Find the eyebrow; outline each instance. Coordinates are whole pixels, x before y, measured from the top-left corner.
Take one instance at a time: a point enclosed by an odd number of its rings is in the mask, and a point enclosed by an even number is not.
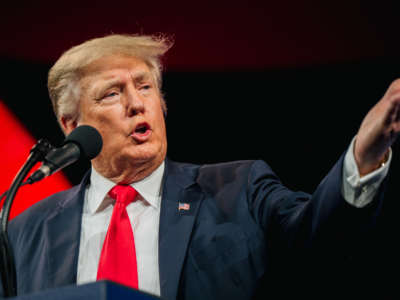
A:
[[[151,75],[149,72],[140,72],[136,74],[130,77],[136,82],[141,82],[151,79],[152,76]]]
[[[112,87],[121,85],[123,82],[123,80],[122,80],[118,78],[119,79],[113,79],[109,81],[106,81],[105,85],[100,88],[100,90],[106,90]]]
[[[116,86],[120,86],[124,84],[124,80],[119,78],[114,78],[110,79],[106,79],[104,80],[105,84],[99,87],[96,87],[93,89],[95,97],[96,98],[98,98],[102,96],[100,95],[109,89]],[[143,71],[144,72],[139,72],[135,74],[131,75],[131,79],[136,83],[140,83],[147,80],[151,80],[152,76],[151,77],[151,73]]]
[[[148,72],[139,72],[139,73],[131,75],[131,79],[136,83],[138,82],[142,82],[147,80],[151,80],[152,77],[150,73]],[[124,80],[119,78],[114,78],[116,79],[106,80],[105,81],[105,85],[100,89],[103,91],[113,87],[116,86],[122,85],[124,82]]]
[[[102,96],[100,95],[109,89],[116,86],[120,86],[123,84],[123,80],[122,80],[118,78],[116,79],[112,79],[109,81],[105,80],[105,84],[100,86],[94,87],[93,91],[95,98],[98,98]]]

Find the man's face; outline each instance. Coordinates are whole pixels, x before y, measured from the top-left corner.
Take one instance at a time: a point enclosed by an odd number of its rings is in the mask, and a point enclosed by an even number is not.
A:
[[[92,161],[94,168],[107,177],[118,177],[120,172],[129,172],[129,168],[149,168],[153,170],[165,159],[167,146],[165,122],[161,102],[161,95],[149,68],[142,60],[130,57],[118,56],[110,56],[98,60],[90,64],[85,70],[84,76],[80,82],[81,91],[80,106],[80,116],[78,120],[78,125],[88,124],[94,127],[101,133],[103,140],[103,148],[99,156]]]

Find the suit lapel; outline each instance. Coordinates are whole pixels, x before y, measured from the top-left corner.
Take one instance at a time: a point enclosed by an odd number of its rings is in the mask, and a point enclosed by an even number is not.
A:
[[[180,276],[192,230],[203,195],[195,181],[195,177],[198,170],[190,166],[184,166],[167,160],[163,188],[163,195],[161,205],[159,240],[159,257],[160,279],[161,297],[165,299],[176,299]],[[184,206],[179,210],[179,202]]]
[[[81,227],[83,204],[86,184],[90,177],[90,173],[85,176],[80,185],[77,189],[71,191],[71,196],[67,195],[59,204],[57,211],[48,219],[45,225],[45,229],[48,237],[48,272],[49,288],[55,287],[63,285],[76,283],[77,266],[78,260]]]
[[[173,162],[167,160],[163,188],[163,194],[161,204],[159,239],[159,260],[161,296],[166,299],[176,299],[180,276],[192,230],[203,195],[195,180],[198,169]],[[90,177],[90,172],[83,178],[81,185],[62,201],[53,215],[49,217],[45,225],[48,238],[47,256],[48,260],[48,288],[57,287],[63,285],[76,283],[82,215],[85,189]],[[189,205],[189,209],[179,209],[179,203]]]

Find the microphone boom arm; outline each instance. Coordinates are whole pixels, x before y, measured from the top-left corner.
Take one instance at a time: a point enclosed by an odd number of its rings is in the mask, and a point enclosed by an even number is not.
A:
[[[30,150],[31,154],[14,179],[8,192],[2,209],[0,219],[1,223],[0,230],[0,271],[4,294],[5,297],[17,296],[16,277],[16,269],[12,250],[9,241],[7,232],[9,215],[14,198],[22,182],[29,172],[37,162],[42,161],[52,147],[48,141],[42,139]]]

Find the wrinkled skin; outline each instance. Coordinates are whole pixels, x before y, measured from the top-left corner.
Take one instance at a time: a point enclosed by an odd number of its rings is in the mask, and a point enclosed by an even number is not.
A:
[[[133,57],[109,56],[92,62],[85,70],[84,75],[79,83],[80,89],[80,115],[77,121],[66,119],[61,119],[64,131],[68,134],[76,127],[84,124],[93,126],[99,131],[103,139],[103,147],[101,153],[92,161],[92,165],[99,173],[117,183],[131,183],[142,179],[149,175],[162,163],[166,155],[167,144],[165,123],[162,105],[162,98],[149,67],[141,60]],[[138,132],[138,127],[145,124],[147,129],[146,133]]]
[[[378,168],[385,160],[390,147],[395,141],[400,130],[400,80],[395,80],[390,86],[383,97],[368,113],[364,119],[357,134],[354,151],[355,159],[361,176],[365,175]]]

